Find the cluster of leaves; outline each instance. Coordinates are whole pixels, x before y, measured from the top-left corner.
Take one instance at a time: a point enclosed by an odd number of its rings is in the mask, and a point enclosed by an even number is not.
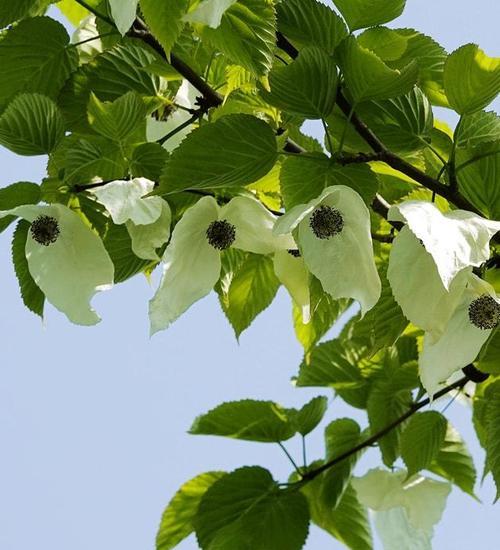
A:
[[[166,199],[174,227],[202,196],[213,197],[222,208],[236,197],[251,197],[276,217],[318,197],[326,188],[337,184],[355,190],[369,208],[375,259],[382,282],[381,299],[364,317],[354,315],[336,340],[319,343],[352,300],[330,296],[317,278],[307,273],[310,321],[306,324],[299,303],[293,306],[293,323],[305,355],[296,379],[297,385],[332,389],[346,403],[367,413],[368,427],[363,429],[351,419],[336,419],[325,428],[325,457],[296,468],[287,483],[276,482],[268,471],[258,466],[203,474],[183,485],[166,509],[157,539],[158,550],[168,550],[195,530],[201,549],[298,550],[304,546],[311,521],[354,550],[372,548],[366,506],[377,511],[377,526],[384,538],[389,520],[430,548],[432,529],[443,510],[428,509],[432,517],[414,517],[412,503],[446,494],[443,484],[420,477],[424,469],[474,496],[476,471],[464,441],[441,413],[420,411],[426,403],[417,368],[424,332],[411,324],[394,298],[387,276],[394,232],[402,223],[388,220],[388,205],[413,200],[433,202],[445,214],[458,207],[491,219],[500,218],[500,123],[497,114],[484,110],[500,91],[500,58],[490,58],[475,45],[465,45],[449,55],[431,38],[415,30],[383,27],[403,12],[405,0],[335,0],[336,11],[316,0],[62,0],[55,4],[77,27],[72,43],[62,24],[44,15],[50,0],[5,0],[0,7],[0,67],[0,144],[19,155],[48,155],[47,177],[39,184],[20,181],[0,190],[0,212],[45,202],[53,213],[62,206],[70,210],[103,245],[98,252],[110,261],[97,285],[120,283],[139,273],[149,274],[159,263],[169,236],[165,233],[150,256],[139,253],[131,220],[125,225],[93,192],[111,182],[144,177],[155,187],[145,200]],[[299,410],[251,400],[223,404],[197,419],[190,432],[281,444],[295,436],[303,438],[319,425],[328,407],[325,398],[319,396]],[[238,337],[272,301],[284,279],[273,267],[272,254],[230,248],[221,254],[221,274],[216,287],[222,308]],[[487,455],[485,473],[491,472],[500,490],[500,332],[493,330],[470,372],[475,382],[487,377],[473,398],[474,426]],[[42,316],[46,297],[25,253],[31,225],[23,219],[17,223],[12,244],[13,261],[25,305]],[[364,449],[375,442],[388,469],[404,463],[407,474],[387,480],[394,498],[382,504],[374,502],[366,485],[389,471],[356,480],[352,473]],[[497,246],[493,240],[490,259],[475,266],[477,274],[500,291]],[[461,116],[454,132],[434,117],[432,106],[449,107]],[[325,144],[301,133],[304,120],[323,121]],[[21,216],[17,210],[0,218],[0,232]],[[464,387],[466,378],[442,391]]]

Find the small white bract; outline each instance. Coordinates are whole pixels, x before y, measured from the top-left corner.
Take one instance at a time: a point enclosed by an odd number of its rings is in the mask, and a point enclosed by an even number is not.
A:
[[[307,204],[295,206],[277,221],[274,231],[278,235],[285,235],[293,232],[300,247],[306,267],[320,280],[325,291],[335,298],[351,298],[359,300],[363,315],[374,306],[380,298],[381,284],[375,264],[370,229],[370,217],[368,209],[357,192],[347,186],[339,185],[326,188],[321,195]]]
[[[276,218],[258,201],[249,197],[236,197],[220,208],[214,198],[208,196],[199,200],[193,207],[189,208],[173,230],[171,241],[166,250],[163,258],[164,266],[163,276],[159,287],[150,304],[151,335],[166,328],[194,303],[209,293],[220,277],[221,264],[220,253],[229,246],[258,254],[268,254],[290,246],[290,237],[275,237],[272,231]]]
[[[90,305],[91,298],[99,291],[108,290],[113,286],[114,274],[114,266],[101,240],[82,220],[77,214],[62,204],[54,204],[47,206],[26,205],[0,212],[0,218],[9,215],[19,216],[32,224],[27,238],[25,251],[30,274],[49,302],[62,312],[74,323],[84,325],[95,325],[100,319]]]

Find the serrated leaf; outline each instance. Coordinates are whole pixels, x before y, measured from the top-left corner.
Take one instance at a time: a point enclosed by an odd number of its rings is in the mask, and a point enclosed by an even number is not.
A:
[[[303,436],[305,436],[316,428],[323,418],[326,412],[328,405],[328,401],[326,397],[322,396],[319,396],[314,398],[303,406],[297,413],[294,418],[294,421],[298,432]]]
[[[131,27],[133,22],[135,21],[138,3],[139,0],[108,0],[112,16],[117,28],[122,35],[125,35]]]
[[[31,224],[25,220],[21,220],[17,225],[13,235],[12,246],[12,258],[16,275],[18,280],[21,296],[25,305],[29,310],[43,318],[43,314],[45,298],[44,294],[36,284],[29,271],[28,263],[25,250],[26,246],[26,241]]]
[[[493,476],[497,488],[496,501],[500,498],[500,381],[497,381],[486,388],[484,396],[486,404],[485,410],[486,432],[486,458],[487,464]]]
[[[132,177],[144,177],[153,181],[159,181],[162,170],[168,158],[168,153],[159,143],[144,143],[134,149],[130,163],[130,169]]]
[[[355,37],[351,36],[343,41],[338,49],[338,56],[347,87],[355,103],[363,101],[386,99],[399,96],[408,93],[417,82],[418,74],[418,65],[414,60],[400,70],[390,68],[373,52],[361,46]]]
[[[88,116],[90,125],[96,132],[109,139],[118,142],[122,142],[131,136],[131,134],[136,133],[141,123],[145,123],[145,118],[147,113],[147,109],[140,95],[134,92],[129,92],[111,103],[107,102],[101,102],[92,92],[88,107]]]
[[[424,469],[428,468],[437,456],[445,440],[447,425],[446,419],[439,413],[435,411],[426,411],[428,412],[418,413],[411,417],[401,436],[401,455],[408,469],[408,478]]]
[[[41,198],[41,191],[40,186],[34,183],[26,182],[17,182],[3,188],[0,188],[0,211],[7,210],[26,204],[37,204]],[[0,219],[0,233],[4,231],[16,218],[13,216],[7,216]]]
[[[0,144],[20,155],[39,155],[49,153],[54,149],[64,136],[64,122],[61,114],[56,104],[48,97],[38,94],[20,94],[10,103],[0,118]]]
[[[45,9],[49,0],[4,0],[0,6],[0,28],[3,28],[12,23],[20,20],[26,17],[31,17],[38,14],[37,12]]]
[[[277,5],[278,28],[286,37],[294,42],[299,46],[319,46],[331,55],[337,46],[348,34],[346,26],[342,19],[330,8],[322,3],[315,0],[288,0]]]
[[[208,489],[201,501],[194,523],[199,544],[203,550],[270,550],[301,550],[308,535],[309,513],[306,498],[299,491],[281,490],[268,471],[256,466],[240,468],[218,480]]]
[[[179,37],[184,25],[183,17],[186,13],[188,8],[188,0],[168,0],[168,2],[153,0],[140,0],[140,6],[146,22],[154,35],[159,41],[163,47],[168,56],[172,48]]]
[[[353,420],[349,418],[345,418],[336,420],[329,424],[325,430],[326,454],[326,462],[337,458],[349,451],[361,442],[361,431],[359,425]],[[321,491],[321,499],[325,506],[330,507],[334,509],[339,503],[348,485],[355,465],[359,456],[359,452],[341,461],[324,472]]]
[[[469,115],[463,116],[461,121],[456,130],[455,140],[459,148],[475,147],[484,143],[500,140],[500,117],[493,111],[487,112],[482,111]]]
[[[221,305],[238,338],[245,329],[249,327],[253,320],[272,303],[280,284],[275,274],[272,259],[266,256],[257,254],[249,254],[234,275],[228,290],[221,301]]]
[[[0,82],[0,113],[14,95],[23,92],[35,92],[55,98],[72,70],[76,67],[78,60],[76,48],[68,48],[69,38],[67,31],[61,24],[47,17],[38,17],[25,20],[7,31],[0,38],[0,65],[2,69],[2,78]]]
[[[132,251],[132,243],[128,231],[124,225],[117,225],[110,223],[105,237],[103,240],[104,245],[113,263],[115,269],[114,282],[118,283],[122,282],[143,271],[152,263],[150,260],[144,260],[137,257]]]
[[[448,422],[447,430],[444,442],[440,450],[428,468],[432,472],[445,478],[452,482],[469,495],[474,496],[474,487],[476,479],[476,471],[473,460],[466,446],[459,433]]]
[[[169,503],[163,514],[156,540],[156,550],[171,550],[194,531],[193,521],[196,515],[201,500],[205,493],[215,482],[223,477],[227,473],[214,471],[201,474],[182,485]]]
[[[286,66],[274,68],[269,75],[270,92],[261,91],[267,102],[287,112],[310,119],[324,119],[331,113],[335,104],[337,92],[337,68],[332,58],[318,48],[308,48],[301,51],[296,60]]]
[[[444,74],[444,84],[446,95],[452,108],[462,115],[471,114],[484,108],[492,102],[500,91],[500,58],[489,58],[476,44],[467,44],[454,51],[447,59]]]
[[[197,189],[240,186],[255,182],[271,170],[277,159],[277,146],[275,137],[271,127],[261,120],[249,115],[228,115],[211,124],[206,124],[189,134],[171,156],[165,167],[160,183],[159,193],[170,193],[190,188]]]
[[[275,42],[275,11],[272,3],[267,0],[239,0],[223,13],[220,26],[216,29],[205,27],[202,32],[202,37],[223,53],[233,62],[244,67],[257,77],[267,74],[273,64],[273,53]]]
[[[216,435],[251,441],[267,442],[274,443],[287,440],[294,436],[297,430],[294,421],[295,412],[284,408],[278,404],[270,401],[249,400],[244,400],[224,403],[197,418],[190,429],[189,433],[199,435]]]
[[[406,0],[334,0],[335,4],[343,16],[349,26],[350,30],[353,31],[363,28],[379,25],[391,21],[401,15],[406,4]]]

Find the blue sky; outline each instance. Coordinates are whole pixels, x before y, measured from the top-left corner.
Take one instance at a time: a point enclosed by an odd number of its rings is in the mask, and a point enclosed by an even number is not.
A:
[[[61,314],[47,306],[45,325],[23,308],[10,260],[10,231],[0,235],[0,261],[5,267],[0,274],[0,329],[3,335],[0,357],[0,550],[111,550],[143,550],[151,548],[163,508],[181,483],[201,472],[213,469],[231,470],[245,464],[266,466],[282,481],[291,469],[278,446],[186,435],[193,418],[223,401],[249,397],[275,400],[287,406],[300,405],[319,392],[293,388],[290,382],[301,360],[301,350],[293,335],[289,298],[283,291],[237,343],[213,295],[200,302],[170,328],[150,340],[148,334],[147,303],[154,290],[141,276],[98,296],[94,303],[104,321],[90,329],[70,325]],[[407,12],[396,22],[399,27],[410,26],[431,35],[450,51],[467,41],[479,43],[490,55],[498,55],[498,21],[500,13],[497,0],[439,0],[408,0]],[[477,491],[484,503],[480,505],[454,488],[442,521],[435,532],[434,549],[469,550],[474,547],[489,550],[498,549],[498,509],[491,505],[494,493],[490,479]],[[0,149],[0,187],[20,180],[41,181],[46,159],[18,157]],[[456,402],[447,413],[469,444],[480,471],[483,459],[471,427],[469,410]],[[341,545],[314,527],[306,544],[306,550],[342,549]],[[336,400],[331,403],[327,420],[352,415],[365,426],[365,416]],[[311,458],[323,455],[321,430],[309,437],[308,452]],[[375,449],[365,456],[356,471],[360,474],[379,462]],[[196,550],[196,543],[192,537],[178,547],[182,550]],[[451,113],[440,114],[452,124],[455,120]],[[288,448],[298,456],[299,447],[291,443]]]

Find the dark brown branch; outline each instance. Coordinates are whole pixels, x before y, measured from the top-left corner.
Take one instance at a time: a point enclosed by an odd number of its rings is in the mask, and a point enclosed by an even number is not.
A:
[[[297,483],[309,482],[321,474],[334,466],[376,443],[383,437],[404,422],[414,414],[426,406],[431,403],[431,398],[426,398],[411,406],[408,411],[381,430],[376,433],[372,436],[356,446],[335,458],[325,463],[319,467],[304,474],[302,480]],[[456,389],[462,389],[470,379],[467,375],[459,380],[449,385],[438,392],[433,396],[432,400],[435,400],[443,396]]]

